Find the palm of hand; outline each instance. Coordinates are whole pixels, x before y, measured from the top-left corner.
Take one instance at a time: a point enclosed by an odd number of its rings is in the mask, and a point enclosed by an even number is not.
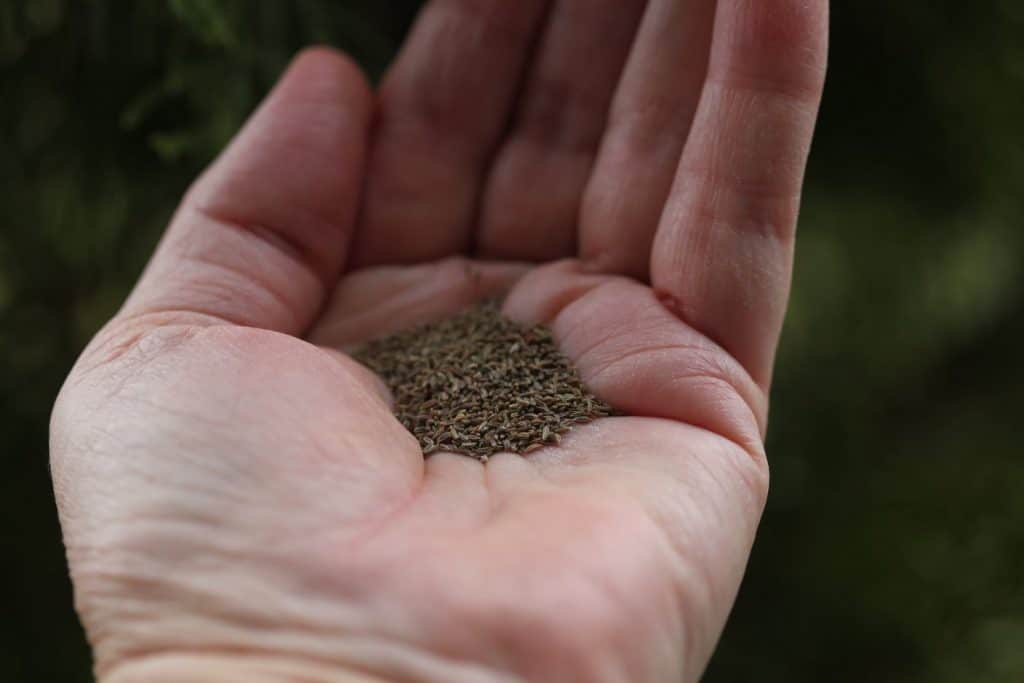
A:
[[[679,258],[659,260],[657,246],[676,252],[696,231],[660,229],[647,276],[654,226],[625,223],[615,235],[600,227],[577,248],[558,230],[542,230],[537,252],[485,225],[475,240],[480,253],[518,260],[480,261],[446,255],[466,250],[448,215],[405,235],[384,216],[371,231],[364,224],[334,258],[368,265],[343,277],[328,296],[313,296],[338,265],[322,261],[336,244],[323,242],[320,215],[350,215],[360,186],[357,160],[340,169],[324,170],[362,144],[359,123],[309,133],[302,116],[287,111],[303,87],[322,98],[324,69],[347,118],[366,119],[347,66],[319,53],[300,62],[236,144],[188,198],[168,238],[123,313],[85,353],[55,412],[54,469],[79,605],[102,671],[166,654],[214,651],[303,660],[400,679],[668,680],[696,678],[707,661],[735,595],[767,490],[767,473],[761,445],[767,377],[784,291],[770,290],[742,322],[695,303],[685,285],[704,281],[714,303],[749,296],[710,264],[685,261],[710,272],[678,278]],[[423,460],[416,443],[392,416],[379,381],[337,349],[454,311],[480,297],[507,291],[505,311],[519,320],[546,321],[593,391],[626,414],[579,427],[557,448],[492,458],[488,465],[447,453]],[[297,189],[289,215],[244,183],[282,160],[274,155],[275,139],[319,159],[303,178],[328,175],[327,190]],[[676,191],[668,207],[704,215],[711,208]],[[532,225],[559,224],[560,207],[540,209]],[[365,224],[378,185],[374,155],[371,159]],[[290,181],[278,178],[275,197],[288,196]],[[277,235],[261,226],[301,225]],[[581,264],[604,260],[601,275]],[[261,137],[270,151],[251,151]],[[721,255],[705,245],[704,259]],[[390,260],[414,265],[376,266]]]

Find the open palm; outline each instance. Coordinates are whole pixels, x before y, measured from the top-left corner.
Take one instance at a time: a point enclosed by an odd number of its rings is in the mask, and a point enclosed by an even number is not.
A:
[[[797,0],[495,1],[435,0],[427,5],[378,93],[371,93],[353,64],[326,49],[304,52],[222,158],[191,189],[134,294],[81,357],[54,409],[52,465],[78,605],[103,676],[113,680],[424,680],[652,681],[697,679],[706,664],[735,597],[768,488],[762,443],[772,360],[786,301],[799,192],[824,72],[826,2]],[[480,462],[443,452],[424,460],[415,441],[392,416],[383,384],[343,351],[371,338],[440,316],[501,292],[511,318],[547,322],[591,389],[625,415],[578,427],[557,447]]]

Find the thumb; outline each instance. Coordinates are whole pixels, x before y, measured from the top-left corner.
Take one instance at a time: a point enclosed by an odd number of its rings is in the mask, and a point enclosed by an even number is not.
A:
[[[299,335],[311,324],[344,264],[359,200],[368,134],[372,116],[372,95],[363,74],[347,57],[326,48],[312,48],[300,54],[228,148],[188,192],[151,261],[120,315],[130,317],[170,313],[178,323],[227,323],[264,328]]]

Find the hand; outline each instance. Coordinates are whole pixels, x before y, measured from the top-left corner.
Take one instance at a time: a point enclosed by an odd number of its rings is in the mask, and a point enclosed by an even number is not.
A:
[[[822,85],[826,47],[827,0],[649,0],[556,0],[434,0],[426,8],[376,96],[348,60],[323,48],[302,54],[231,146],[189,192],[127,304],[84,351],[57,401],[52,424],[52,467],[76,598],[101,678],[112,681],[313,680],[490,681],[673,681],[698,679],[711,654],[735,596],[764,503],[769,478],[762,445],[772,361],[786,301],[802,176]],[[546,321],[593,391],[625,414],[579,427],[556,448],[477,461],[447,453],[424,460],[414,439],[393,419],[382,383],[341,351],[368,338],[455,311],[473,300],[507,291],[506,314],[525,321]]]

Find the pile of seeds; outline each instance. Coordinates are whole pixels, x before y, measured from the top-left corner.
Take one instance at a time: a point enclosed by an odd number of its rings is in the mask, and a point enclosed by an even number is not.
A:
[[[611,408],[588,391],[567,358],[558,351],[549,329],[543,326],[524,327],[502,317],[496,302],[486,302],[444,321],[424,325],[369,343],[353,356],[381,376],[394,395],[396,416],[418,440],[425,455],[439,451],[460,453],[485,461],[496,452],[527,453],[545,445],[559,442],[560,436],[576,425],[612,414]]]

